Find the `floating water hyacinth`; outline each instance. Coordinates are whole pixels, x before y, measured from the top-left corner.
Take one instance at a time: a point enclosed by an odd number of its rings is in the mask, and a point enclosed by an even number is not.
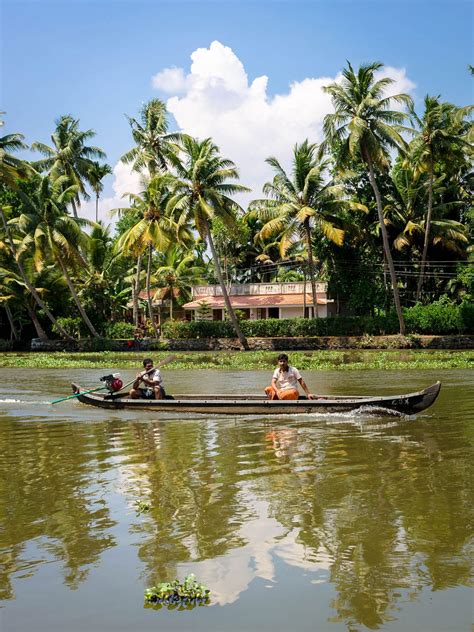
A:
[[[135,508],[137,517],[138,516],[143,513],[145,513],[149,511],[151,507],[149,503],[145,501],[139,500],[135,502]]]
[[[205,605],[209,603],[210,590],[203,585],[197,582],[194,574],[187,575],[181,584],[177,578],[172,582],[162,582],[153,587],[146,589],[144,594],[145,600],[145,605],[150,605],[157,608],[164,606],[171,608],[179,607],[179,609],[191,609],[196,606]]]

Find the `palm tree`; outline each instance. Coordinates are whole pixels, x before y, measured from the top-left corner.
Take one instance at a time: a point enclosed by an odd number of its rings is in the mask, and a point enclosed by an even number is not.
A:
[[[80,204],[81,195],[87,200],[89,196],[86,189],[86,184],[90,182],[89,177],[90,170],[93,166],[93,159],[103,159],[107,156],[99,147],[86,145],[90,138],[95,137],[95,132],[91,129],[84,131],[79,131],[79,120],[69,115],[63,115],[55,122],[56,128],[51,137],[53,147],[39,142],[32,143],[32,148],[44,155],[44,159],[34,162],[33,166],[39,171],[47,171],[53,179],[66,176],[67,180],[63,180],[64,184],[77,186],[77,193],[70,201],[73,211],[74,217],[78,217],[77,208]]]
[[[192,285],[202,283],[205,276],[205,269],[198,263],[195,252],[190,252],[185,250],[176,244],[171,244],[162,255],[160,263],[155,273],[157,285],[165,290],[162,294],[163,298],[169,297],[170,303],[170,319],[173,319],[173,303],[175,298],[186,299],[190,297],[190,290]]]
[[[380,227],[385,255],[390,273],[394,298],[401,334],[405,334],[405,324],[401,307],[396,274],[390,249],[386,227],[384,221],[382,200],[375,176],[375,168],[386,170],[389,165],[388,152],[390,148],[400,148],[406,145],[400,133],[408,129],[401,126],[408,116],[402,112],[389,110],[392,101],[412,108],[412,99],[406,94],[397,94],[390,97],[384,96],[384,90],[394,82],[389,77],[375,80],[375,72],[382,68],[383,64],[375,62],[367,65],[362,65],[356,74],[350,62],[343,72],[342,83],[333,83],[323,89],[332,96],[335,112],[327,115],[324,120],[325,143],[338,148],[338,158],[341,165],[347,164],[351,158],[360,158],[368,169],[369,180],[375,196]]]
[[[241,213],[243,209],[229,196],[237,193],[250,191],[249,189],[236,183],[231,183],[227,180],[238,178],[238,172],[233,162],[220,156],[218,148],[209,137],[201,142],[186,135],[182,139],[182,156],[169,156],[177,173],[174,185],[174,192],[168,206],[177,219],[178,226],[187,221],[192,222],[202,239],[209,245],[217,277],[219,281],[227,310],[243,350],[248,350],[248,342],[242,333],[230,301],[212,236],[212,219],[218,216],[231,231],[234,226],[237,213]]]
[[[416,300],[420,298],[424,277],[428,247],[430,238],[433,207],[433,189],[435,178],[435,164],[437,160],[447,154],[451,154],[455,151],[461,151],[469,144],[462,136],[462,120],[471,108],[458,108],[450,103],[440,102],[440,97],[431,97],[427,95],[425,99],[425,110],[421,120],[412,109],[411,114],[419,128],[419,132],[411,145],[411,159],[415,161],[419,169],[428,173],[428,199],[425,223],[423,253],[422,253],[420,273],[417,287]]]
[[[98,222],[98,214],[99,198],[100,194],[103,190],[104,186],[102,180],[108,175],[112,173],[111,167],[107,164],[102,164],[93,161],[88,172],[88,180],[93,191],[94,191],[96,198],[95,217],[95,221]]]
[[[0,182],[10,188],[18,189],[18,179],[24,179],[32,175],[33,171],[27,163],[12,156],[9,152],[25,148],[27,146],[22,142],[24,137],[20,134],[10,134],[0,138]],[[44,312],[51,322],[55,325],[60,334],[67,339],[72,340],[72,338],[57,322],[55,318],[42,299],[36,289],[30,281],[23,265],[18,255],[14,239],[11,233],[4,210],[0,204],[0,217],[2,221],[6,239],[9,245],[11,252],[23,281],[38,305]],[[1,120],[0,127],[4,124]]]
[[[124,254],[142,255],[148,250],[148,259],[146,281],[146,287],[149,315],[156,337],[160,337],[156,324],[153,312],[151,292],[151,273],[153,253],[154,248],[162,251],[166,249],[176,230],[176,225],[164,211],[170,198],[170,186],[173,181],[172,175],[166,174],[156,176],[150,180],[144,191],[140,195],[128,193],[131,206],[126,208],[113,209],[120,214],[130,212],[135,213],[139,212],[139,220],[127,230],[119,239],[116,245],[116,249]]]
[[[280,239],[280,254],[283,259],[292,245],[303,239],[306,243],[306,248],[312,293],[314,316],[318,316],[317,298],[313,251],[312,234],[315,229],[334,244],[343,245],[344,231],[337,227],[337,211],[345,207],[367,210],[364,206],[342,199],[343,192],[341,187],[325,180],[325,174],[330,162],[319,157],[317,145],[306,140],[300,145],[296,144],[293,151],[293,161],[291,177],[286,173],[276,158],[270,157],[266,161],[275,171],[274,181],[264,184],[263,191],[269,198],[252,201],[249,207],[250,212],[256,211],[259,217],[265,222],[259,233],[264,238],[277,235]]]
[[[121,156],[121,161],[127,164],[132,164],[134,171],[142,172],[146,167],[151,179],[161,171],[166,171],[169,155],[175,151],[174,142],[180,138],[180,133],[168,133],[167,110],[163,102],[155,98],[146,103],[140,111],[139,120],[127,116],[132,130],[132,137],[137,145]]]
[[[61,176],[54,180],[47,176],[38,176],[37,181],[37,186],[33,196],[29,197],[24,196],[25,210],[18,218],[14,218],[11,223],[18,226],[19,232],[24,236],[18,251],[18,259],[31,251],[36,269],[41,270],[50,256],[59,265],[74,301],[84,322],[94,337],[99,336],[83,307],[72,281],[68,271],[68,263],[79,264],[86,268],[87,264],[81,253],[81,248],[87,249],[88,237],[81,228],[92,224],[88,220],[80,218],[73,218],[66,212],[67,205],[77,194],[78,189],[77,185],[68,186],[68,176]]]

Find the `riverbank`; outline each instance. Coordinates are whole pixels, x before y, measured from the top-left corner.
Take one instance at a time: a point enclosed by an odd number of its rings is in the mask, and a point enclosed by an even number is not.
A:
[[[236,370],[269,370],[276,365],[276,351],[252,351],[244,353],[233,351],[204,352],[192,351],[166,352],[162,351],[140,352],[104,352],[72,353],[61,352],[47,353],[21,353],[9,352],[0,354],[0,368],[96,368],[127,369],[140,368],[142,358],[145,353],[152,356],[155,364],[166,359],[166,367],[172,369],[193,369],[206,368]],[[461,369],[474,368],[474,350],[419,350],[405,349],[403,350],[338,350],[292,351],[290,359],[292,364],[302,369],[320,370],[399,369]]]

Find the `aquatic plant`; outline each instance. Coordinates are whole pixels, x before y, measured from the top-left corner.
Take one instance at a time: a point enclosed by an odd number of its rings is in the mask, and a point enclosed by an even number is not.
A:
[[[164,605],[170,607],[174,607],[178,606],[191,608],[197,605],[204,605],[209,603],[210,590],[196,581],[195,576],[193,573],[187,575],[182,583],[177,579],[171,582],[163,582],[145,590],[144,596],[146,605],[152,605],[156,607],[161,607]]]
[[[138,516],[149,511],[150,511],[151,505],[146,501],[140,500],[136,500],[135,505],[136,515]]]

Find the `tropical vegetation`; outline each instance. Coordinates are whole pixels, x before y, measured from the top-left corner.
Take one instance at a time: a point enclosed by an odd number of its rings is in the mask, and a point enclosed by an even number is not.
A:
[[[17,343],[37,337],[45,341],[58,336],[69,341],[89,337],[97,346],[104,337],[162,336],[236,335],[243,349],[248,349],[248,335],[310,335],[364,333],[471,333],[474,286],[473,235],[472,106],[447,103],[438,95],[427,95],[419,113],[407,94],[392,94],[392,82],[379,62],[355,67],[348,63],[339,81],[325,87],[334,107],[324,120],[322,139],[296,139],[291,154],[266,158],[274,177],[259,191],[251,191],[239,179],[238,166],[209,138],[199,139],[171,129],[165,104],[156,98],[143,105],[136,116],[128,116],[133,145],[120,159],[140,175],[141,191],[127,193],[112,230],[100,208],[105,179],[112,172],[103,149],[92,144],[96,131],[82,129],[79,119],[67,113],[54,122],[50,143],[32,142],[29,148],[21,132],[0,136],[0,339]],[[300,323],[245,321],[232,307],[228,294],[231,283],[296,281],[310,280],[313,308]],[[228,320],[220,323],[184,323],[182,305],[190,300],[192,285],[220,283]],[[317,316],[316,281],[325,281],[339,313],[325,322]],[[81,217],[81,204],[94,199],[95,221]],[[27,148],[42,155],[33,161],[22,158]]]

